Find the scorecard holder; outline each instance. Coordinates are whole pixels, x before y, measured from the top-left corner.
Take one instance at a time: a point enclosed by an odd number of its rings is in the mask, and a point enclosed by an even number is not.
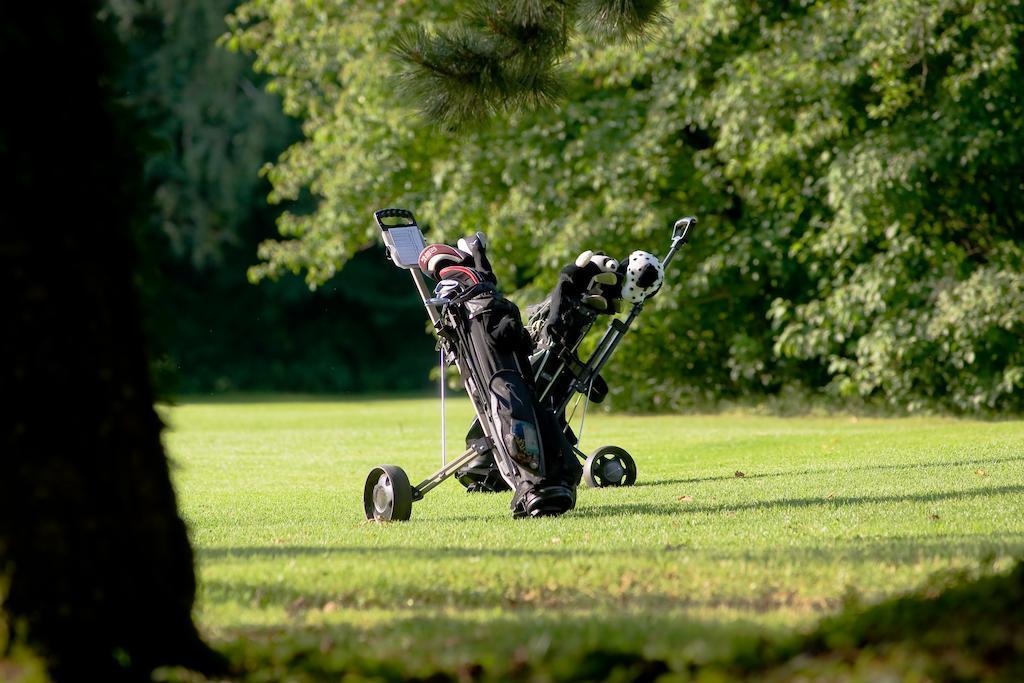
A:
[[[386,248],[388,256],[396,266],[405,269],[413,269],[418,267],[418,257],[426,245],[422,232],[410,211],[399,209],[382,209],[374,214],[378,226],[382,232],[382,238]]]

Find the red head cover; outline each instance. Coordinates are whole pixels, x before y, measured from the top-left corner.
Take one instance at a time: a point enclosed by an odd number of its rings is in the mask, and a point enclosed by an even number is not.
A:
[[[436,280],[441,279],[439,275],[441,269],[453,265],[461,264],[470,255],[446,244],[433,244],[426,247],[421,253],[418,260],[419,267],[424,274]]]

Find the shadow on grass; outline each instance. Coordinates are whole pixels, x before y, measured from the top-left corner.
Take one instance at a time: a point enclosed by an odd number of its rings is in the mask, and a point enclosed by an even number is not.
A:
[[[930,493],[871,496],[846,496],[782,499],[711,505],[650,503],[626,503],[578,508],[573,514],[580,517],[599,517],[633,515],[659,516],[670,515],[683,515],[699,513],[728,513],[752,510],[817,507],[826,508],[836,508],[844,506],[895,503],[925,503],[956,499],[1011,495],[1024,493],[1024,485],[1007,485],[1002,486]]]
[[[237,627],[223,634],[217,644],[233,661],[262,680],[323,680],[468,682],[473,681],[605,681],[613,671],[621,681],[653,681],[671,669],[667,662],[643,657],[652,628],[678,643],[701,653],[702,658],[729,658],[736,648],[747,649],[773,632],[744,623],[721,624],[707,620],[680,620],[677,615],[604,615],[599,621],[588,615],[535,612],[467,616],[455,611],[441,614],[410,610],[405,614],[397,613],[385,623],[363,626],[344,623],[317,626]],[[294,673],[301,671],[304,677],[295,679]],[[679,657],[680,666],[686,666],[686,659]]]
[[[476,586],[467,578],[466,585],[437,588],[424,581],[382,582],[369,590],[363,585],[333,590],[306,590],[286,585],[242,580],[210,580],[203,583],[202,600],[204,604],[241,604],[260,609],[271,607],[284,608],[292,618],[311,612],[344,609],[366,609],[389,610],[399,614],[418,614],[425,610],[495,610],[520,612],[520,618],[533,619],[539,610],[590,610],[594,609],[638,611],[653,613],[668,610],[720,610],[762,614],[782,610],[798,613],[822,613],[836,609],[842,602],[841,595],[817,595],[769,585],[740,594],[675,594],[667,592],[644,592],[641,585],[627,590],[615,585],[611,594],[599,595],[601,588],[594,586],[589,594],[559,586],[538,585]]]
[[[347,585],[303,588],[251,578],[214,579],[203,582],[203,604],[241,604],[256,608],[279,607],[294,615],[325,609],[388,609],[404,613],[427,609],[595,609],[660,611],[702,609],[763,613],[781,610],[807,614],[834,610],[848,589],[838,584],[824,593],[768,580],[739,590],[693,590],[684,578],[676,591],[654,590],[643,578],[644,569],[634,570],[629,581],[620,584],[616,574],[576,585],[500,579],[505,567],[522,566],[540,558],[549,561],[582,558],[582,566],[614,561],[622,552],[567,548],[561,552],[545,549],[483,550],[472,548],[397,547],[339,547],[279,546],[207,550],[199,552],[200,561],[235,559],[246,564],[257,558],[280,564],[297,557],[315,560],[321,572],[342,571],[354,560],[367,567],[381,566],[378,578],[365,575]],[[650,569],[676,567],[682,556],[697,555],[713,569],[755,564],[795,566],[805,573],[825,571],[837,564],[915,565],[928,560],[947,562],[950,555],[981,559],[981,564],[1024,555],[1024,533],[929,536],[919,535],[871,541],[854,540],[803,547],[773,548],[742,554],[679,545],[630,550],[630,561],[645,563]],[[422,574],[396,575],[388,569],[420,563]],[[466,560],[483,557],[504,560],[497,565],[467,565]],[[448,578],[440,585],[429,580],[435,568]],[[348,559],[348,563],[331,566],[329,558]]]
[[[343,404],[360,403],[377,403],[381,402],[437,399],[437,393],[429,391],[421,392],[407,392],[362,394],[310,393],[285,393],[237,392],[180,395],[161,401],[160,405],[175,407],[185,405],[230,405],[310,403],[339,403]]]
[[[807,476],[840,472],[913,470],[920,468],[938,468],[967,467],[1018,462],[1024,462],[1024,455],[1001,458],[984,458],[954,461],[932,461],[891,464],[863,465],[849,467],[839,466],[831,468],[810,468],[762,473],[746,473],[742,479],[776,478]],[[714,475],[716,476],[672,479],[664,479],[649,481],[639,481],[634,485],[638,487],[651,487],[680,484],[692,484],[719,481],[729,481],[741,478],[734,475]]]
[[[687,543],[629,548],[629,557],[659,559],[672,552],[699,552],[702,558],[714,560],[744,559],[748,560],[787,559],[803,562],[820,560],[830,563],[851,558],[871,559],[888,563],[915,562],[925,556],[947,557],[951,554],[979,556],[994,552],[1024,553],[1024,531],[980,534],[918,534],[870,539],[828,540],[826,544],[766,549],[741,553],[705,548],[695,548]],[[563,559],[576,557],[593,558],[609,558],[623,555],[623,549],[595,549],[565,545],[558,549],[538,548],[491,548],[412,546],[303,546],[271,545],[267,546],[197,548],[196,553],[200,562],[244,561],[267,559],[309,558],[324,559],[333,557],[360,556],[384,558],[389,562],[438,561],[492,558],[519,562],[542,558]]]
[[[512,549],[447,547],[421,547],[399,546],[392,547],[372,546],[279,546],[228,548],[216,547],[196,550],[200,560],[247,559],[266,557],[281,558],[307,556],[321,557],[335,555],[387,554],[390,558],[403,560],[484,558],[517,559],[529,557],[557,557],[564,558],[567,552],[553,549]],[[613,552],[607,550],[573,549],[572,554],[605,555]]]
[[[281,680],[426,681],[437,683],[476,681],[654,681],[669,673],[671,680],[760,681],[828,680],[838,682],[874,680],[1024,681],[1024,564],[1002,574],[977,576],[946,574],[909,593],[867,607],[853,602],[807,631],[786,632],[734,622],[723,624],[655,612],[570,613],[530,611],[469,616],[457,611],[443,613],[397,612],[384,623],[305,626],[300,622],[273,628],[236,627],[223,634],[219,645],[254,681]]]

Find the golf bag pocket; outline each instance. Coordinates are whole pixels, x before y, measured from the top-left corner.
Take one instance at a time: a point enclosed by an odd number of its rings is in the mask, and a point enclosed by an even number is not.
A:
[[[497,373],[492,379],[490,387],[491,419],[495,422],[496,434],[500,435],[505,452],[522,468],[532,475],[543,476],[545,471],[543,451],[530,389],[518,374],[506,371]]]

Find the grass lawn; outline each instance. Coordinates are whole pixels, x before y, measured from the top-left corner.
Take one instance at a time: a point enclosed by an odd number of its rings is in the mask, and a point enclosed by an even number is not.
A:
[[[558,663],[583,652],[599,650],[661,659],[674,670],[721,655],[738,644],[811,625],[853,597],[872,602],[917,587],[938,571],[985,566],[1003,570],[1024,553],[1024,421],[980,422],[941,418],[873,419],[847,417],[671,416],[587,416],[584,451],[612,442],[631,450],[640,468],[635,488],[580,490],[577,510],[561,518],[512,521],[508,494],[466,494],[455,481],[448,481],[414,506],[411,522],[380,524],[364,521],[361,496],[365,473],[377,463],[399,464],[416,484],[439,465],[438,403],[425,399],[404,400],[195,403],[164,409],[174,479],[197,553],[200,578],[199,622],[216,642],[259,665],[291,670],[308,654],[343,668],[355,662],[388,662],[405,676],[444,672],[471,677],[479,671],[514,671],[518,663],[547,662],[556,679]],[[448,402],[449,453],[456,453],[471,411],[467,400]]]

